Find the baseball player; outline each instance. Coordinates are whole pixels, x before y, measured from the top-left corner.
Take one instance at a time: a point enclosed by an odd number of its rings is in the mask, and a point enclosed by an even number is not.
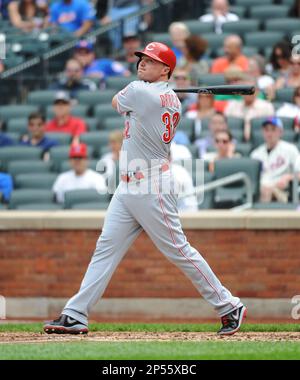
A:
[[[146,232],[158,249],[188,277],[200,293],[215,309],[221,318],[222,325],[218,333],[224,335],[231,335],[238,331],[247,311],[246,307],[223,286],[199,252],[189,244],[182,230],[176,204],[177,196],[172,189],[173,181],[169,163],[170,144],[181,116],[181,105],[175,92],[170,88],[168,81],[176,65],[176,57],[170,48],[160,42],[152,42],[146,46],[144,50],[134,53],[140,58],[137,64],[139,80],[131,82],[128,86],[113,97],[112,106],[125,117],[124,138],[120,156],[121,181],[112,199],[107,211],[102,232],[97,242],[95,251],[81,285],[79,292],[68,301],[59,318],[44,325],[44,332],[49,333],[63,333],[82,334],[88,332],[88,314],[92,307],[103,294],[115,270],[128,249],[143,229]]]

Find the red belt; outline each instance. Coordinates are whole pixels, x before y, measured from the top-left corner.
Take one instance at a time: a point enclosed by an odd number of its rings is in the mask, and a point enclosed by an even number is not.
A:
[[[126,175],[121,175],[121,180],[125,182],[129,182],[133,180],[133,179],[137,180],[141,180],[141,179],[145,178],[143,173],[141,172],[134,172],[136,173],[132,173],[132,175],[124,174]],[[165,172],[165,171],[169,170],[169,164],[167,163],[165,164],[163,164],[160,169],[161,169],[161,172]]]

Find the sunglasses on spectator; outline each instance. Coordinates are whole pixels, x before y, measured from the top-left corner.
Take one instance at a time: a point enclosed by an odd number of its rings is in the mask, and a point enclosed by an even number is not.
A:
[[[229,140],[225,139],[215,139],[215,141],[217,144],[221,143],[226,144],[230,142]]]

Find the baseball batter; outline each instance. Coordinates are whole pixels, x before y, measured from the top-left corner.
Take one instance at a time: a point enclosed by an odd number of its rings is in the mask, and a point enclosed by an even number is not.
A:
[[[128,249],[143,229],[146,232],[158,249],[190,279],[199,292],[215,309],[221,318],[222,325],[219,334],[230,335],[238,331],[246,314],[246,307],[223,286],[199,252],[189,244],[182,230],[176,205],[177,197],[168,160],[171,142],[181,115],[181,105],[177,96],[167,83],[176,65],[176,58],[172,50],[162,43],[152,42],[142,51],[135,53],[139,57],[138,68],[138,81],[134,81],[112,99],[112,106],[125,117],[124,138],[121,153],[121,180],[107,211],[102,232],[97,242],[95,251],[81,285],[79,292],[69,300],[58,319],[44,325],[44,332],[49,333],[71,333],[76,334],[88,332],[88,314],[92,307],[103,294],[115,270]]]

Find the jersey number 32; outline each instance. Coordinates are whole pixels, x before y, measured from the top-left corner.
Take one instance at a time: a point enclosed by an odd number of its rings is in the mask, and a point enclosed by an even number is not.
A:
[[[172,140],[175,134],[176,130],[176,128],[180,119],[180,115],[177,111],[171,116],[170,112],[165,112],[162,116],[162,121],[165,127],[165,130],[162,136],[162,139],[164,143],[169,144]]]

